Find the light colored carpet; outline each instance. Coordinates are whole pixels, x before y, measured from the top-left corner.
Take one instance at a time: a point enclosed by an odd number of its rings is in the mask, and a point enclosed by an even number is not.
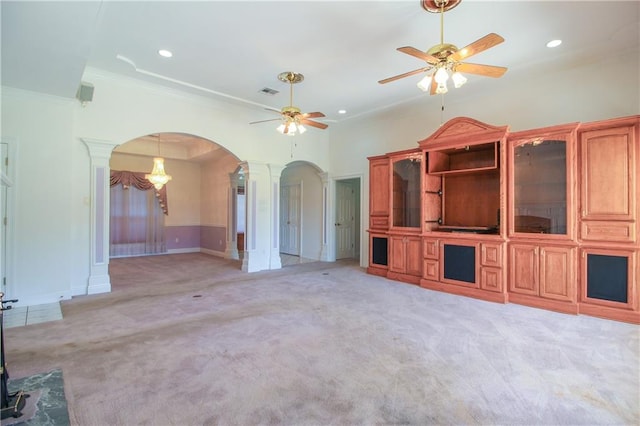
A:
[[[62,303],[64,320],[8,329],[5,337],[12,378],[60,367],[63,371],[71,423],[75,425],[243,425],[266,424],[306,425],[465,424],[640,424],[639,326],[583,316],[572,316],[510,304],[503,305],[435,292],[365,274],[354,262],[300,264],[280,270],[247,274],[239,271],[239,263],[196,253],[111,260],[112,293],[79,297]]]

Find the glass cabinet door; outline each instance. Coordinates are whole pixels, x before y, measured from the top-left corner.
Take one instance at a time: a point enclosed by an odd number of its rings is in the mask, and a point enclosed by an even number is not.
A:
[[[408,158],[393,162],[392,179],[392,223],[394,227],[403,227],[420,228],[421,224],[421,166],[420,157]]]
[[[547,139],[535,139],[516,142],[513,148],[514,171],[513,176],[513,196],[514,232],[522,233],[567,234],[567,144],[565,140]]]

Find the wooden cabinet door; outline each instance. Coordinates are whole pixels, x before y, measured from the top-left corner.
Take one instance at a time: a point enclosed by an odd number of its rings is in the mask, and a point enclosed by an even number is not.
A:
[[[540,249],[540,296],[556,300],[574,302],[576,301],[576,294],[577,288],[574,277],[575,264],[574,255],[574,248],[562,247],[545,247]]]
[[[423,254],[425,258],[437,260],[439,257],[439,243],[437,239],[424,238],[423,242],[424,248],[424,252]]]
[[[418,276],[422,276],[422,265],[423,261],[422,250],[422,239],[419,237],[406,237],[405,255],[406,261],[405,265],[406,269],[406,273],[411,275]]]
[[[502,268],[486,267],[481,267],[481,272],[480,289],[496,292],[503,292],[502,281]]]
[[[424,259],[423,266],[423,278],[428,280],[437,281],[439,280],[439,261],[434,259]]]
[[[510,244],[510,260],[509,265],[510,269],[509,274],[509,291],[516,293],[539,296],[539,263],[538,256],[539,250],[537,246],[524,244]]]
[[[404,236],[391,236],[389,239],[390,246],[389,251],[390,255],[389,264],[389,269],[394,272],[405,273],[406,255]]]
[[[502,244],[492,243],[482,243],[481,248],[481,264],[485,266],[502,267]]]
[[[580,140],[581,156],[581,203],[583,220],[633,220],[635,208],[635,152],[637,142],[634,137],[634,128],[630,126],[588,131],[581,134]]]
[[[369,198],[370,204],[370,216],[389,216],[389,195],[390,191],[389,186],[389,159],[387,158],[370,159],[370,174],[369,178],[370,190]],[[387,227],[388,225],[388,218],[387,220]]]

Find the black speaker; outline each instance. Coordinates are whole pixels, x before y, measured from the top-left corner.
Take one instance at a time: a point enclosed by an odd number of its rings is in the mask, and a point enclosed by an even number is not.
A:
[[[88,102],[91,102],[93,98],[94,87],[91,83],[81,82],[76,94],[76,98],[84,105]]]

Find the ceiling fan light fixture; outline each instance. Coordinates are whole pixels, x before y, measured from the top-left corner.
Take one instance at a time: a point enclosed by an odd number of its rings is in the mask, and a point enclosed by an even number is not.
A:
[[[423,78],[417,83],[417,87],[424,92],[428,92],[430,89],[433,76],[429,74],[430,75],[427,75]]]
[[[454,84],[454,88],[459,88],[464,85],[467,81],[466,77],[457,71],[452,74],[451,78]]]
[[[283,123],[281,123],[276,129],[279,133],[284,134],[284,132],[286,128],[285,124]]]
[[[436,72],[435,71],[434,79],[438,85],[445,85],[447,80],[448,80],[449,76],[445,66],[439,66]]]
[[[305,133],[307,129],[301,124],[298,124],[297,127],[298,132],[301,134]]]

